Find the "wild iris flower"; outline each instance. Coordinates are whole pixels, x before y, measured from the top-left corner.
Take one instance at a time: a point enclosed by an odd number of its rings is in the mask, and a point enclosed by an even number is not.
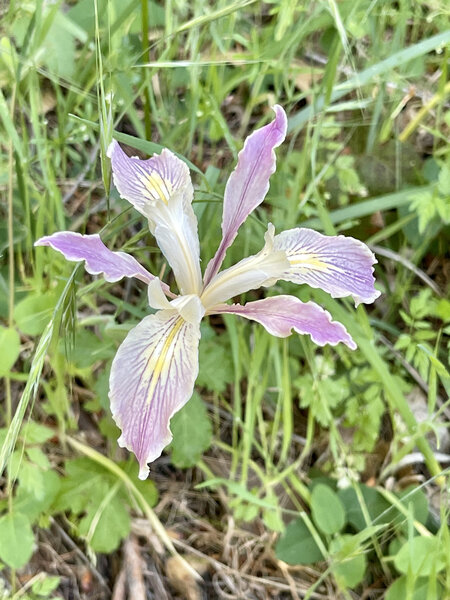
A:
[[[329,313],[313,302],[302,303],[296,296],[280,295],[242,304],[226,304],[232,298],[253,289],[270,286],[280,279],[323,289],[334,297],[353,296],[356,303],[372,303],[380,295],[374,288],[373,265],[376,261],[371,251],[361,242],[350,237],[323,235],[309,229],[295,228],[276,235],[274,225],[268,225],[263,248],[257,254],[244,259],[228,269],[220,271],[226,253],[249,214],[264,201],[276,163],[274,149],[285,139],[287,122],[284,110],[276,105],[274,121],[250,134],[247,139],[225,189],[222,224],[222,240],[203,277],[200,268],[200,253],[196,218],[192,206],[194,192],[187,165],[167,149],[147,160],[128,157],[114,140],[108,150],[116,188],[148,221],[150,230],[173,271],[179,290],[178,296],[128,254],[107,249],[98,235],[82,235],[72,232],[60,232],[37,240],[36,245],[53,247],[71,261],[85,261],[86,270],[92,274],[103,274],[107,281],[113,282],[125,277],[134,277],[147,284],[149,306],[155,310],[130,331],[118,350],[111,368],[109,397],[113,416],[122,433],[117,443],[135,453],[140,465],[139,477],[145,480],[149,471],[147,464],[155,460],[172,438],[169,426],[171,417],[190,399],[198,372],[198,349],[201,319],[206,315],[232,313],[260,323],[274,336],[287,337],[294,331],[309,335],[317,345],[344,343],[353,350],[356,345],[343,325],[332,320]]]

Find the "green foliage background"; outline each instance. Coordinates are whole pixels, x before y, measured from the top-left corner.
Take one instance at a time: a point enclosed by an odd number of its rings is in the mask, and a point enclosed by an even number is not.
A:
[[[107,389],[111,360],[128,330],[148,313],[144,289],[92,279],[56,253],[32,247],[35,239],[60,229],[100,233],[109,247],[129,251],[153,272],[166,274],[166,265],[141,219],[113,190],[106,149],[113,136],[144,156],[168,146],[187,160],[196,184],[195,207],[205,265],[217,247],[224,185],[247,133],[271,119],[270,105],[281,103],[289,115],[289,137],[277,152],[278,164],[266,202],[244,226],[227,258],[227,266],[260,248],[265,223],[270,219],[278,231],[302,225],[332,235],[343,233],[366,241],[378,255],[377,284],[383,295],[372,308],[334,300],[319,291],[278,283],[278,291],[317,301],[348,328],[360,348],[317,348],[306,338],[274,339],[261,328],[229,317],[203,325],[196,396],[173,421],[174,440],[165,457],[180,480],[193,468],[204,494],[227,499],[217,529],[225,532],[228,517],[278,533],[274,554],[289,565],[316,564],[318,576],[305,587],[307,598],[325,582],[337,597],[360,597],[371,585],[376,598],[446,598],[450,593],[447,448],[450,317],[448,255],[450,208],[449,10],[446,1],[290,0],[189,1],[103,0],[12,2],[1,7],[0,64],[0,187],[2,194],[0,233],[0,375],[3,379],[0,443],[0,566],[7,598],[57,597],[63,593],[59,578],[35,572],[33,584],[22,590],[15,573],[39,555],[39,532],[60,526],[93,561],[96,553],[111,555],[128,535],[135,515],[145,516],[169,553],[178,553],[163,525],[166,514],[157,514],[158,484],[138,481],[135,462],[116,447],[118,433],[108,410]],[[401,475],[412,459],[412,487]],[[215,461],[227,466],[218,472]]]

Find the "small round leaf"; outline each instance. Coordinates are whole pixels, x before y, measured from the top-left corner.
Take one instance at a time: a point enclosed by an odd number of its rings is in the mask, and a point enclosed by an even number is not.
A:
[[[314,563],[324,559],[323,555],[316,543],[308,528],[301,517],[290,523],[276,545],[276,554],[277,558],[291,565],[301,564],[305,565]]]
[[[319,483],[315,485],[311,495],[311,507],[313,520],[321,531],[326,534],[333,534],[339,532],[345,524],[346,520],[346,514],[344,505],[336,493],[327,485]]]

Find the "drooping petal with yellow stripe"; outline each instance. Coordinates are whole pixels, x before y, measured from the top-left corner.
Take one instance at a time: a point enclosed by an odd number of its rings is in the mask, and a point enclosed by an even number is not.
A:
[[[192,208],[193,188],[188,167],[181,159],[165,148],[161,154],[145,160],[127,156],[116,141],[113,141],[107,151],[111,161],[114,183],[121,197],[127,200],[142,214],[147,217],[150,230],[174,272],[181,294],[199,293],[202,285],[197,219]]]
[[[352,295],[356,304],[362,303],[371,303],[381,294],[374,287],[373,265],[377,262],[375,256],[364,243],[351,237],[341,235],[337,236],[327,236],[306,228],[297,228],[285,231],[275,236],[274,241],[274,250],[285,250],[289,265],[289,269],[282,274],[279,278],[300,284],[305,283],[312,287],[321,289],[329,293],[333,297],[338,298]]]
[[[140,466],[139,477],[145,480],[149,471],[147,464],[159,457],[163,449],[171,440],[170,419],[191,397],[198,372],[198,345],[200,337],[200,328],[199,323],[185,321],[176,309],[166,309],[146,317],[135,328],[131,330],[119,348],[111,368],[109,396],[113,418],[122,431],[118,444],[135,453]],[[199,302],[199,298],[192,298],[191,302]]]

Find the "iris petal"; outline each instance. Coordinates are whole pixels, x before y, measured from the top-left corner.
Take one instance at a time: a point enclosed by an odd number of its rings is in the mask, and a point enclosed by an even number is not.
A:
[[[373,302],[380,294],[374,287],[373,266],[377,261],[374,255],[364,243],[351,237],[343,236],[327,236],[309,229],[297,228],[280,233],[274,237],[274,248],[285,251],[290,265],[280,278],[300,284],[305,283],[312,287],[322,289],[335,297],[353,296],[357,305],[362,302],[367,303]]]
[[[281,106],[275,104],[274,111],[276,116],[272,122],[254,132],[246,139],[243,149],[239,154],[237,166],[230,176],[226,186],[224,199],[222,225],[222,240],[215,255],[208,265],[205,274],[204,280],[206,286],[218,272],[223,261],[227,250],[234,240],[240,227],[252,211],[263,202],[269,188],[269,180],[276,167],[276,159],[274,148],[280,145],[285,138],[287,127],[287,117]]]
[[[126,199],[142,214],[148,217],[151,210],[157,203],[168,205],[169,200],[175,191],[185,189],[190,192],[191,200],[193,192],[188,167],[184,162],[167,149],[147,160],[142,160],[135,157],[128,157],[123,151],[117,141],[113,140],[108,149],[108,155],[111,160],[113,172],[114,183],[121,196]],[[189,193],[186,199],[189,203]]]
[[[218,303],[225,302],[235,296],[260,287],[273,285],[280,276],[289,266],[285,252],[274,249],[274,225],[269,224],[265,237],[265,246],[259,253],[242,260],[235,265],[217,274],[203,292],[201,298],[206,309]]]
[[[198,372],[198,346],[200,335],[199,323],[186,322],[175,309],[160,311],[143,319],[135,328],[131,330],[120,347],[114,359],[111,370],[109,395],[113,417],[122,432],[118,442],[120,446],[127,448],[136,455],[140,466],[139,477],[145,480],[149,471],[147,464],[155,460],[172,438],[169,426],[171,417],[190,399]]]
[[[335,345],[340,342],[345,343],[350,349],[355,349],[356,345],[344,326],[340,323],[332,320],[331,314],[313,302],[304,303],[294,296],[281,295],[247,303],[243,306],[239,304],[215,306],[211,309],[211,313],[232,313],[256,321],[264,326],[269,333],[278,337],[286,337],[292,334],[292,329],[300,334],[309,334],[314,342],[321,346],[328,344]]]
[[[193,189],[188,167],[184,162],[167,149],[147,160],[128,157],[122,150],[117,142],[113,141],[108,150],[108,155],[111,159],[114,183],[121,196],[127,200],[140,212],[148,218],[150,230],[174,272],[181,294],[199,293],[202,285],[199,257],[199,243],[197,229],[197,220],[192,207]]]
[[[64,231],[40,238],[34,246],[49,246],[62,253],[67,260],[78,262],[84,260],[87,272],[91,274],[103,274],[106,281],[115,282],[125,277],[135,277],[148,284],[156,278],[137,262],[132,256],[120,251],[116,252],[109,250],[102,242],[98,234],[84,235],[74,232]],[[164,290],[168,290],[167,285],[162,284]]]

